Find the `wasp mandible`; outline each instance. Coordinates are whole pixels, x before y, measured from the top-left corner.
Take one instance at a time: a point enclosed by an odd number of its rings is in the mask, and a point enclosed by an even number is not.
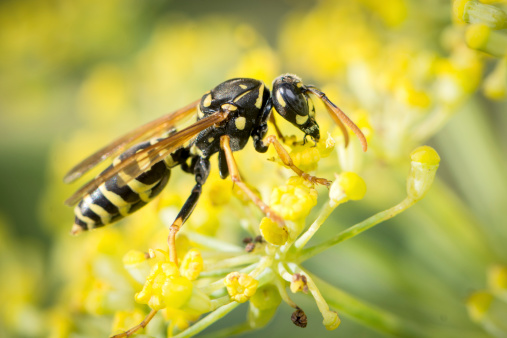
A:
[[[198,100],[170,114],[163,116],[132,131],[96,152],[71,169],[64,179],[65,183],[70,183],[107,158],[118,155],[109,167],[81,188],[66,201],[67,206],[77,204],[74,210],[75,220],[72,230],[73,234],[110,224],[136,211],[158,195],[167,184],[172,168],[179,165],[182,170],[195,176],[195,184],[189,196],[170,227],[168,242],[170,260],[177,264],[175,244],[176,234],[195,208],[210,171],[210,157],[218,152],[219,174],[224,179],[230,175],[233,182],[270,218],[283,226],[284,221],[253,193],[241,179],[233,152],[243,149],[251,137],[256,151],[264,153],[272,143],[283,163],[300,176],[314,183],[328,185],[330,181],[307,174],[294,165],[290,156],[278,140],[282,136],[277,128],[278,139],[275,135],[266,136],[268,129],[268,121],[275,122],[272,112],[273,108],[281,116],[315,141],[320,139],[319,126],[315,119],[315,112],[309,95],[314,95],[322,101],[333,119],[342,130],[348,145],[347,126],[357,135],[365,152],[367,148],[366,139],[360,130],[324,93],[314,86],[306,85],[296,75],[284,74],[274,80],[271,92],[262,81],[248,78],[238,78],[227,80],[205,94]],[[175,131],[176,124],[184,118],[197,111],[197,122],[179,131]]]

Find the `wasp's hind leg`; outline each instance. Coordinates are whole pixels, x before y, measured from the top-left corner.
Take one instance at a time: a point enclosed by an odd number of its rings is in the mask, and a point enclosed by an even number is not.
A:
[[[193,171],[195,177],[196,183],[194,186],[190,195],[179,212],[176,218],[170,227],[168,240],[170,261],[176,264],[178,264],[175,244],[176,234],[190,215],[194,209],[202,192],[202,186],[208,178],[210,169],[210,163],[208,158],[196,157],[195,165]]]

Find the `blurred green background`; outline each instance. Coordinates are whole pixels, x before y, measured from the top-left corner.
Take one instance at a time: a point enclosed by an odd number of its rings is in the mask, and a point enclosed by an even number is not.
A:
[[[62,184],[63,174],[80,159],[130,129],[189,103],[220,82],[233,77],[255,77],[268,83],[284,72],[299,74],[306,83],[316,84],[357,121],[371,128],[370,149],[363,162],[354,166],[365,177],[369,191],[364,203],[348,205],[334,214],[334,223],[319,232],[321,240],[403,199],[409,152],[416,146],[425,143],[432,145],[443,158],[436,183],[426,199],[399,217],[306,263],[307,267],[327,281],[376,306],[428,328],[428,337],[505,337],[506,307],[496,304],[490,322],[470,319],[466,307],[467,299],[474,291],[492,288],[487,276],[493,264],[506,265],[507,226],[504,215],[507,204],[507,107],[501,94],[493,97],[484,90],[484,83],[505,60],[471,50],[465,44],[465,27],[452,22],[450,1],[368,0],[352,1],[174,1],[98,0],[52,1],[25,0],[0,2],[0,268],[0,299],[4,300],[0,316],[0,337],[78,336],[107,336],[110,317],[80,312],[83,324],[59,331],[55,312],[72,317],[74,312],[65,305],[60,287],[77,282],[63,272],[64,266],[81,262],[66,261],[60,243],[71,243],[72,210],[62,203],[75,188]],[[310,325],[304,331],[289,323],[291,309],[281,306],[273,323],[256,335],[375,337],[383,335],[343,315],[342,325],[337,331],[326,333],[314,304],[302,298],[301,302],[309,308]],[[235,313],[220,323],[221,327],[242,320],[245,312]],[[327,168],[330,173],[340,168]]]

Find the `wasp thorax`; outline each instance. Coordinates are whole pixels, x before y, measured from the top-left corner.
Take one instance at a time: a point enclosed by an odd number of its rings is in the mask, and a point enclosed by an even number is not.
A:
[[[320,138],[319,127],[314,118],[310,112],[308,101],[307,89],[299,78],[293,75],[286,74],[279,77],[274,80],[273,84],[272,99],[275,110],[285,119],[292,124],[305,133],[305,135],[309,135],[318,141]]]

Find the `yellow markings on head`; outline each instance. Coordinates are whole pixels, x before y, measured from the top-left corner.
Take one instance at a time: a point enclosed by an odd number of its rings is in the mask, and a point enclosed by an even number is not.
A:
[[[237,110],[237,107],[231,104],[227,103],[221,106],[221,109],[224,111],[233,111]]]
[[[243,89],[246,89],[248,87],[246,85],[242,84],[238,85]]]
[[[297,82],[296,86],[299,88],[301,88],[303,86],[302,82]]]
[[[302,125],[306,123],[309,118],[309,115],[297,115],[296,113],[296,122],[298,125]]]
[[[238,130],[244,130],[246,123],[246,118],[242,116],[235,118],[235,125]]]
[[[263,99],[264,85],[264,83],[263,82],[259,88],[259,93],[257,99],[255,103],[255,106],[259,109],[261,108]]]
[[[200,105],[198,105],[197,110],[197,115],[199,119],[202,119],[204,117],[204,113],[202,111],[200,107]]]
[[[281,106],[284,107],[286,106],[286,103],[283,98],[280,91],[277,91],[276,96],[277,99]]]
[[[211,94],[207,94],[204,98],[202,102],[202,105],[205,107],[209,107],[211,105],[212,99]]]
[[[212,143],[214,141],[214,137],[209,137],[208,139],[208,143]]]

